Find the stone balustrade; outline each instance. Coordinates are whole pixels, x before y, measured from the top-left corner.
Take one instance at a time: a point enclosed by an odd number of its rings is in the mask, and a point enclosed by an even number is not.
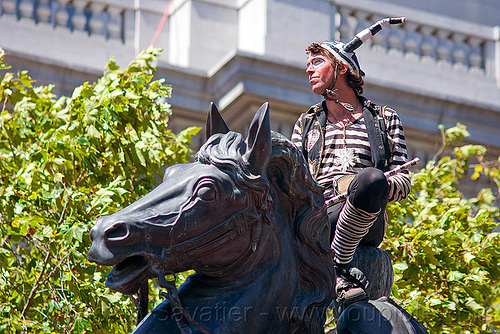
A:
[[[359,7],[357,2],[355,6],[350,1],[336,0],[338,14],[337,27],[337,38],[345,42],[358,32],[383,18],[390,16],[400,16],[408,14],[412,15],[405,24],[391,27],[390,29],[383,29],[368,42],[373,49],[384,49],[390,52],[399,52],[408,56],[418,57],[423,61],[428,61],[452,66],[457,69],[461,69],[481,73],[488,76],[495,77],[500,81],[498,60],[499,56],[499,28],[474,24],[450,18],[444,18],[431,13],[417,13],[413,10],[406,11],[398,10],[393,6],[386,6],[378,10],[372,6]]]
[[[15,16],[19,20],[32,20],[36,23],[43,23],[52,25],[55,28],[61,28],[86,32],[89,35],[101,35],[108,39],[114,39],[119,40],[125,43],[125,11],[133,11],[133,1],[100,1],[78,0],[0,0],[0,16],[5,15]]]
[[[354,4],[349,0],[326,0],[336,7],[336,38],[346,41],[356,33],[382,18],[389,16],[408,16],[409,20],[405,24],[380,31],[369,43],[373,49],[381,49],[390,52],[400,52],[409,56],[419,57],[424,61],[428,60],[496,78],[500,82],[500,66],[499,27],[483,26],[426,12],[422,12],[393,5],[376,5],[373,1],[363,0]],[[37,23],[52,25],[56,29],[66,29],[84,32],[90,36],[100,35],[107,39],[119,40],[123,43],[133,43],[136,33],[134,26],[134,12],[139,2],[131,0],[0,0],[0,16],[11,16],[21,20],[31,20]],[[155,14],[160,15],[163,9],[155,9]],[[141,3],[141,11],[145,5]],[[147,8],[150,12],[153,8]]]

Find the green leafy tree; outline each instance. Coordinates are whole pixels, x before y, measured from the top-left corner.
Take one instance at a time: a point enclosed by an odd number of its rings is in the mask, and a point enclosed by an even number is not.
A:
[[[385,239],[381,246],[392,258],[395,274],[392,297],[432,333],[498,333],[500,329],[500,287],[498,282],[500,275],[500,233],[491,233],[498,223],[500,216],[498,205],[500,178],[500,160],[486,161],[486,148],[479,145],[459,145],[463,139],[469,135],[464,125],[459,124],[449,130],[440,125],[443,145],[432,161],[420,170],[412,174],[412,191],[406,200],[388,205],[389,222]],[[481,189],[475,198],[466,198],[458,189],[466,182],[489,182],[489,186]],[[335,333],[334,319],[331,313],[325,328],[325,333]],[[449,154],[437,160],[446,148]]]
[[[188,146],[199,128],[191,127],[176,135],[166,128],[171,107],[164,99],[170,97],[171,89],[162,79],[153,80],[154,69],[151,64],[158,56],[159,49],[147,48],[125,69],[121,70],[113,60],[109,62],[103,75],[96,83],[85,83],[75,89],[71,97],[56,97],[51,86],[36,86],[26,71],[4,74],[0,82],[0,332],[111,333],[130,332],[135,324],[135,309],[131,298],[109,290],[104,284],[106,274],[110,268],[102,268],[88,262],[86,256],[90,243],[88,232],[98,216],[114,212],[143,196],[155,186],[164,166],[188,161],[191,152]],[[0,71],[10,68],[3,60],[4,52],[0,48]],[[154,298],[157,289],[151,289]]]
[[[498,223],[499,211],[493,191],[498,194],[500,169],[498,161],[486,162],[486,148],[478,145],[456,146],[468,133],[464,125],[459,124],[447,130],[442,127],[443,149],[454,147],[452,155],[443,157],[437,161],[431,161],[423,168],[412,176],[412,192],[407,200],[389,205],[389,223],[386,239],[382,246],[392,257],[396,276],[392,295],[432,333],[489,333],[498,332],[500,327],[500,287],[498,283],[500,276],[500,233],[490,233]],[[468,177],[474,180],[481,178],[492,181],[493,187],[484,187],[475,197],[467,198],[459,191],[459,184]]]

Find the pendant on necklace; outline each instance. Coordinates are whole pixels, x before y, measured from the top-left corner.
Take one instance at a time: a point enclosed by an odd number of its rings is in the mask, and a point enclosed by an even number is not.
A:
[[[336,165],[341,168],[342,171],[345,172],[350,168],[354,167],[355,164],[354,159],[354,153],[352,149],[343,148],[339,153],[339,154],[335,159],[335,165]]]
[[[345,109],[350,112],[354,112],[355,108],[350,104],[346,102],[338,101],[340,100],[335,100],[336,103],[340,105]]]

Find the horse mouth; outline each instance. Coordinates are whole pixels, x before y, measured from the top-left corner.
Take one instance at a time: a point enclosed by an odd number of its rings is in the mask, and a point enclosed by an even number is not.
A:
[[[148,280],[152,276],[150,271],[151,265],[150,261],[144,256],[135,255],[127,258],[114,266],[107,276],[106,284],[109,288],[127,295],[136,294],[142,284]]]

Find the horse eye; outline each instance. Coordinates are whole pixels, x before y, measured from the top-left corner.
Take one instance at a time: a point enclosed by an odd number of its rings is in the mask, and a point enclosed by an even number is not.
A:
[[[215,200],[216,196],[216,191],[213,187],[207,186],[201,186],[197,191],[196,196],[202,200],[205,201],[211,201]]]

